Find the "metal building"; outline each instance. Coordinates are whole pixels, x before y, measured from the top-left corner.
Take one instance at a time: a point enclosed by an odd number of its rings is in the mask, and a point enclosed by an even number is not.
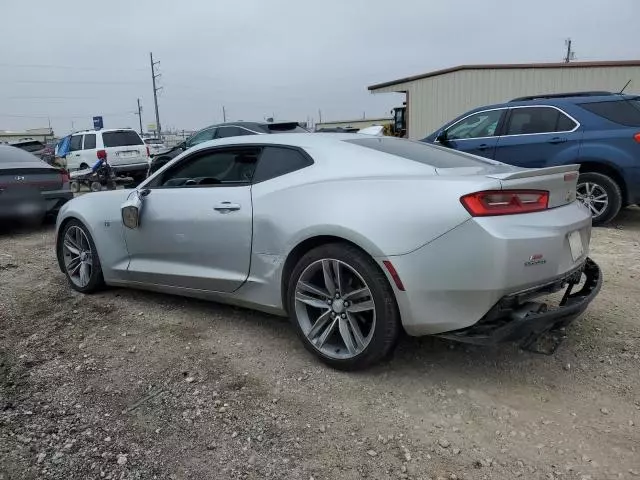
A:
[[[422,139],[448,121],[473,108],[485,105],[505,102],[517,97],[547,93],[555,93],[602,90],[615,92],[620,91],[630,79],[631,82],[624,93],[640,91],[640,60],[625,61],[519,64],[464,65],[369,86],[371,93],[397,92],[406,94],[408,137],[412,139]]]
[[[360,129],[376,125],[381,125],[383,126],[391,124],[393,119],[390,117],[385,117],[381,118],[362,119],[350,120],[328,121],[316,123],[315,128],[317,130],[324,128],[356,128]]]

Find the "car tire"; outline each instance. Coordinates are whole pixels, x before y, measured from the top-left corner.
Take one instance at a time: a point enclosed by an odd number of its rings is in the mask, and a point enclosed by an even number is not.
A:
[[[400,318],[393,290],[382,270],[368,254],[350,244],[334,243],[318,247],[305,254],[297,263],[288,279],[287,298],[288,311],[297,333],[306,348],[329,366],[342,370],[356,370],[368,367],[388,357],[396,345],[400,330]],[[332,278],[335,293],[330,293],[332,283],[326,281],[327,272]]]
[[[591,172],[580,173],[577,186],[577,195],[578,199],[589,208],[592,214],[592,219],[593,225],[601,225],[611,221],[616,217],[622,207],[623,198],[620,186],[610,177],[601,173]],[[602,199],[606,201],[606,205],[602,203]]]
[[[77,181],[71,181],[70,184],[70,190],[74,193],[78,193],[80,190],[80,183]]]
[[[98,192],[102,191],[102,185],[101,183],[97,181],[93,181],[90,185],[90,190],[93,192]]]
[[[89,166],[89,165],[83,162],[83,163],[80,164],[79,169],[79,170],[83,170],[91,168]]]
[[[74,219],[65,224],[61,233],[57,248],[57,253],[60,265],[63,267],[64,272],[71,287],[76,291],[87,294],[96,292],[104,287],[104,279],[101,266],[96,247],[91,235],[85,225],[79,221]],[[81,264],[77,271],[75,269],[78,265],[71,260],[75,257],[75,253],[72,249],[84,252],[89,252],[89,255],[77,255]],[[71,249],[65,244],[68,239],[73,239],[71,245]],[[89,270],[85,269],[89,266]]]

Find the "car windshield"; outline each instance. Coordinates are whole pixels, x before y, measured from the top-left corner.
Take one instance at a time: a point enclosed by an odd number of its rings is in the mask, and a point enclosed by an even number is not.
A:
[[[420,142],[390,137],[376,137],[370,138],[346,140],[346,142],[354,144],[428,165],[437,168],[475,167],[491,163],[478,157],[473,157],[469,155],[452,150],[442,148]]]
[[[142,145],[143,143],[141,139],[137,133],[131,130],[125,130],[121,131],[117,131],[105,132],[102,135],[104,147],[118,147],[125,146]]]
[[[624,99],[613,101],[598,102],[581,104],[581,107],[597,115],[619,124],[632,127],[640,127],[640,97],[636,97],[629,99]]]
[[[147,144],[161,144],[163,143],[162,140],[158,139],[146,139],[143,141]]]
[[[34,142],[26,142],[14,145],[15,147],[19,148],[28,152],[34,152],[42,149],[46,146],[45,145],[37,141],[32,141]]]

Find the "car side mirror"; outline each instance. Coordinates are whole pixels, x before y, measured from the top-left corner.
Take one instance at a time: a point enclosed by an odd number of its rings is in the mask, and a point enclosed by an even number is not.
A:
[[[446,130],[441,130],[437,135],[435,139],[435,141],[440,143],[444,145],[448,143],[449,142],[448,139]]]
[[[140,217],[144,195],[136,189],[129,196],[126,202],[122,205],[121,210],[122,220],[125,227],[132,229],[138,228],[140,224]]]

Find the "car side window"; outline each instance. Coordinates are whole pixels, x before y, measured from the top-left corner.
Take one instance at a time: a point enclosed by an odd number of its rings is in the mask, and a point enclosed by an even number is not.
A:
[[[186,145],[188,149],[200,143],[214,139],[216,136],[216,130],[217,130],[214,126],[213,128],[209,128],[195,134],[194,136],[187,140]]]
[[[254,184],[284,175],[312,165],[314,162],[309,156],[304,154],[297,149],[274,146],[267,146],[264,149],[258,163],[253,179]]]
[[[237,136],[249,135],[252,133],[245,129],[234,126],[220,126],[218,130],[217,138],[225,138]]]
[[[83,135],[73,135],[70,140],[69,149],[70,152],[81,150],[82,150],[82,145]]]
[[[492,110],[488,111],[478,112],[461,120],[450,127],[446,131],[447,140],[454,140],[490,137],[495,135],[499,122],[504,110]]]
[[[575,128],[576,124],[572,119],[557,109],[549,107],[519,107],[511,110],[509,119],[505,135],[515,135],[545,133],[549,133],[569,131]]]
[[[94,134],[85,134],[84,137],[84,150],[95,149],[96,147],[96,135]]]
[[[148,187],[176,188],[247,185],[251,183],[260,153],[261,148],[251,147],[243,147],[241,148],[234,148],[199,151],[184,159],[178,164],[174,166],[155,179]]]

